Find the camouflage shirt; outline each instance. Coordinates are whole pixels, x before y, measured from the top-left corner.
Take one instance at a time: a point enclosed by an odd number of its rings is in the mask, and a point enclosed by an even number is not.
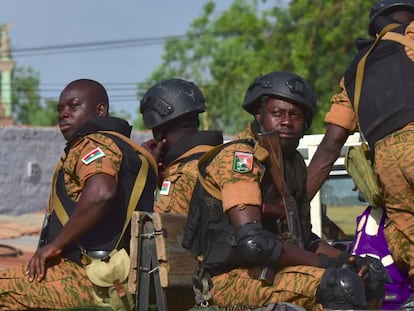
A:
[[[64,154],[57,166],[56,173],[63,164],[65,173],[64,176],[66,189],[70,198],[74,201],[78,201],[86,182],[88,178],[95,174],[104,173],[114,177],[117,180],[122,160],[122,152],[112,139],[98,133],[94,133],[83,137],[75,142],[67,155]]]

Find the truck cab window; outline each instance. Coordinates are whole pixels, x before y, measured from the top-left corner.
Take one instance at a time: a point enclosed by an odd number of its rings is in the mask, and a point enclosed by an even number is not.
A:
[[[364,199],[360,192],[356,189],[353,181],[345,170],[334,170],[329,179],[325,182],[320,191],[322,211],[322,233],[324,238],[330,241],[341,240],[353,240],[356,226],[356,217],[360,215],[367,206],[368,204]]]

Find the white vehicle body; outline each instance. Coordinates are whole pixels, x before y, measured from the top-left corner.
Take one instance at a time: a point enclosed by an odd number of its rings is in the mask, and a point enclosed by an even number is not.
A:
[[[354,189],[354,184],[351,178],[347,173],[345,166],[345,157],[349,146],[360,144],[360,136],[358,132],[349,137],[341,151],[340,156],[335,163],[329,177],[320,190],[315,196],[311,202],[311,221],[314,233],[328,240],[334,240],[338,238],[323,236],[323,220],[325,215],[337,225],[351,238],[353,237],[356,223],[356,218],[365,208],[367,204],[360,195],[358,191]],[[306,164],[309,164],[314,154],[324,135],[322,134],[306,135],[301,139],[298,149],[305,159]]]

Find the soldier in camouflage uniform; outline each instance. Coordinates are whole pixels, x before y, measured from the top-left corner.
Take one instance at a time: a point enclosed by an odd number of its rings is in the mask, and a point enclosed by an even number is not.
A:
[[[360,128],[369,145],[375,164],[375,169],[383,189],[383,199],[389,221],[386,225],[384,232],[394,260],[402,270],[407,271],[414,287],[414,142],[414,88],[413,84],[414,66],[414,51],[402,43],[391,40],[380,40],[367,56],[364,70],[358,115]],[[393,24],[397,27],[388,31],[386,35],[400,36],[409,42],[414,42],[414,0],[378,0],[371,9],[368,31],[371,38],[364,40],[359,39],[355,42],[359,51],[349,66],[340,82],[341,92],[332,97],[330,110],[325,117],[327,127],[325,135],[308,168],[308,191],[311,196],[315,194],[329,175],[330,170],[347,138],[358,128],[354,106],[354,99],[357,65],[373,44],[375,39],[384,28]],[[411,299],[411,307],[414,307],[414,295]]]
[[[199,114],[206,110],[204,97],[201,91],[194,83],[180,79],[168,79],[155,84],[146,91],[141,102],[140,109],[146,127],[152,129],[154,137],[154,143],[164,142],[159,162],[160,191],[154,207],[154,211],[187,215],[189,204],[197,176],[197,163],[200,156],[213,147],[222,143],[223,139],[221,132],[217,131],[199,131]]]
[[[290,302],[302,306],[307,310],[315,310],[321,306],[333,309],[349,309],[366,306],[365,290],[362,278],[368,277],[368,268],[372,268],[365,259],[343,253],[324,242],[311,231],[309,203],[306,192],[306,168],[303,158],[296,149],[300,139],[311,124],[316,103],[310,85],[297,75],[287,72],[273,72],[255,79],[248,89],[242,107],[254,116],[254,120],[248,128],[237,136],[240,140],[233,141],[202,157],[199,163],[201,176],[205,176],[203,184],[197,182],[192,199],[183,243],[200,261],[199,269],[195,275],[195,287],[204,292],[203,285],[210,281],[212,286],[210,290],[214,304],[223,307],[229,307],[235,305],[256,308],[280,302]],[[281,239],[277,224],[285,218],[280,196],[270,181],[266,160],[269,154],[258,142],[258,135],[275,131],[279,134],[283,154],[284,176],[290,193],[296,200],[299,211],[304,249]],[[369,293],[383,291],[385,281],[372,278],[370,274],[368,280]],[[272,278],[260,277],[264,266],[275,272]],[[272,206],[272,215],[264,215],[261,211]],[[202,292],[203,297],[209,296]]]
[[[133,148],[123,140],[130,136],[132,127],[124,120],[108,116],[109,103],[106,91],[102,85],[93,80],[81,79],[69,83],[62,92],[57,106],[60,130],[67,142],[64,152],[56,168],[53,180],[46,225],[42,231],[39,246],[26,267],[0,272],[0,310],[57,309],[108,302],[106,295],[110,295],[105,288],[98,288],[88,279],[82,259],[81,249],[91,258],[102,258],[108,255],[119,241],[118,248],[129,248],[129,233],[119,240],[126,220],[129,197],[137,175],[143,166],[149,167],[147,173],[142,176],[146,181],[137,206],[148,211],[152,211],[153,195],[156,184],[156,160],[142,148]],[[133,310],[133,299],[129,297],[124,306],[115,310]],[[59,213],[65,214],[69,218],[69,222],[62,222]],[[57,201],[61,202],[62,208],[58,207]],[[120,283],[120,289],[125,285]]]

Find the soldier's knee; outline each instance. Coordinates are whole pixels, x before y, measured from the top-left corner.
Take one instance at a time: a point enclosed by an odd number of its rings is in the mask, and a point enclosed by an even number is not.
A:
[[[317,302],[322,304],[324,308],[331,309],[353,309],[356,307],[362,307],[366,305],[365,289],[361,278],[357,274],[347,267],[340,268],[328,268],[323,276],[317,291]]]

